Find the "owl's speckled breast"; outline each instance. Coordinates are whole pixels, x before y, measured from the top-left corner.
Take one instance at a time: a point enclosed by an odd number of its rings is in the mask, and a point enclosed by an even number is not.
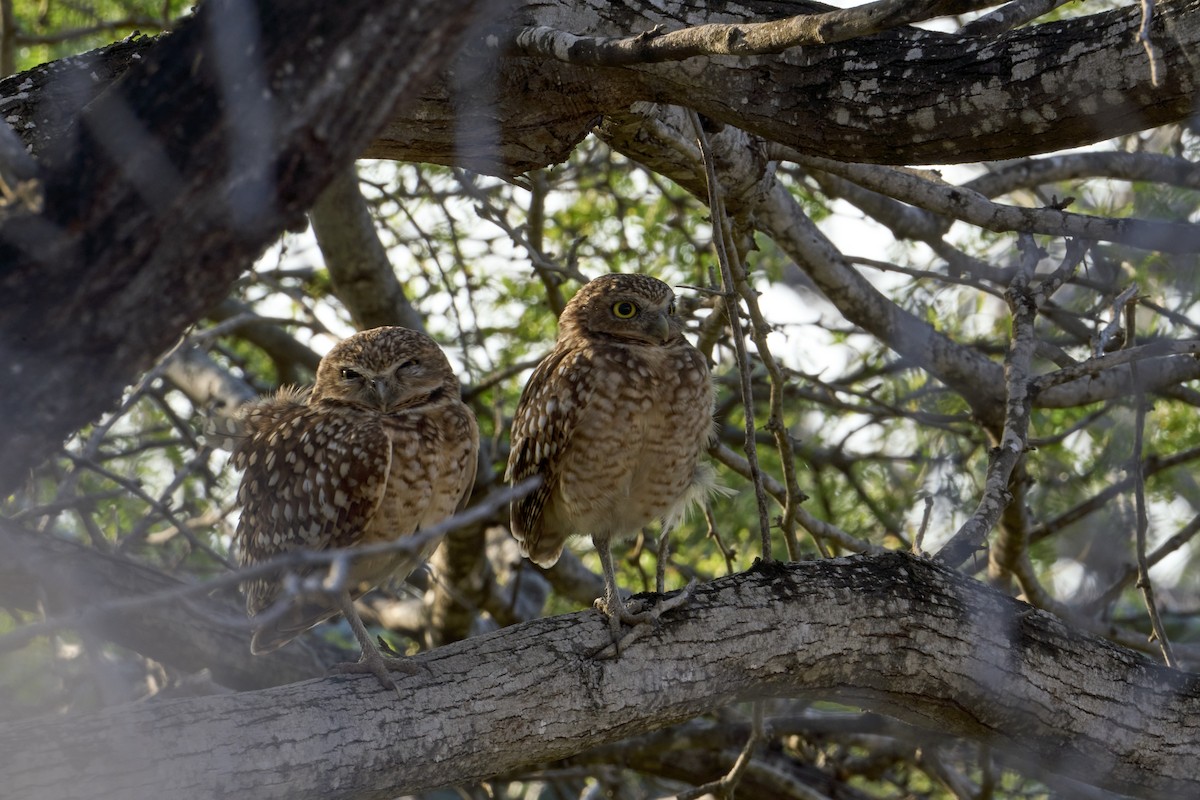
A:
[[[473,481],[476,444],[469,412],[457,402],[414,413],[389,415],[382,423],[392,445],[392,454],[383,501],[364,529],[361,544],[390,541],[411,535],[452,515]],[[379,581],[394,572],[409,572],[431,555],[439,541],[425,543],[417,553],[360,560],[353,569],[354,578],[370,583]]]
[[[591,354],[597,369],[621,372],[623,380],[597,381],[590,402],[572,440],[559,485],[558,500],[574,523],[573,534],[632,535],[656,519],[672,516],[678,505],[686,502],[711,431],[713,399],[711,382],[701,355],[680,339],[675,346],[659,348],[608,347]]]

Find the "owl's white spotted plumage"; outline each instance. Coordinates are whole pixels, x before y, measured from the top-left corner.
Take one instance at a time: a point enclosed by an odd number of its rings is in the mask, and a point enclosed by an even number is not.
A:
[[[462,401],[459,383],[438,344],[421,332],[389,326],[359,333],[338,344],[321,360],[311,392],[286,390],[242,410],[244,436],[234,449],[233,464],[244,471],[237,498],[243,507],[236,534],[242,564],[254,564],[295,549],[323,550],[397,540],[443,520],[465,504],[473,484],[479,437],[473,413]],[[281,647],[300,633],[342,611],[352,612],[351,600],[394,575],[404,577],[428,556],[437,543],[432,541],[415,553],[399,553],[352,560],[343,597],[319,596],[292,603],[286,613],[257,628],[251,650],[260,654]],[[281,575],[243,583],[249,615],[256,616],[272,605],[282,592]],[[358,635],[362,625],[356,614],[350,622]]]
[[[621,621],[637,621],[637,616],[627,612],[617,589],[610,547],[611,539],[634,535],[655,519],[664,522],[664,538],[692,501],[700,500],[712,485],[711,468],[701,460],[711,434],[714,397],[709,370],[702,355],[684,338],[670,287],[655,278],[633,274],[612,274],[597,278],[580,289],[561,314],[555,349],[538,366],[523,391],[514,419],[506,480],[516,482],[537,474],[543,481],[535,491],[511,504],[511,526],[523,554],[545,568],[556,563],[569,536],[590,535],[600,555],[606,583],[604,606],[616,632]]]

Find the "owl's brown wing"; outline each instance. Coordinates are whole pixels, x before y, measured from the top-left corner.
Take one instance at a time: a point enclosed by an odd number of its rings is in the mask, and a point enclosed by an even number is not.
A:
[[[543,525],[545,506],[557,488],[562,455],[568,447],[578,420],[592,395],[594,370],[587,352],[565,348],[553,352],[538,365],[524,389],[513,421],[510,452],[505,479],[513,484],[536,474],[542,479],[538,488],[510,504],[511,530],[520,546],[521,553],[543,567],[552,566],[557,560],[570,531],[547,531]]]
[[[316,550],[353,546],[384,497],[392,449],[381,424],[279,398],[249,408],[244,417],[247,434],[234,451],[232,464],[245,470],[237,497],[243,508],[236,533],[242,565],[259,563],[277,555],[302,548]],[[336,604],[308,602],[294,605],[285,615],[255,633],[252,650],[266,653],[337,612]],[[271,605],[279,594],[281,576],[275,575],[244,582],[248,613],[253,617]]]

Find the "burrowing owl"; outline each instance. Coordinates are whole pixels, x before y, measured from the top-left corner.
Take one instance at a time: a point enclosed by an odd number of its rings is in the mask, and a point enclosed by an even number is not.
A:
[[[341,548],[395,540],[411,535],[452,515],[468,499],[475,475],[479,436],[474,415],[461,399],[459,384],[441,348],[425,334],[400,327],[382,327],[356,334],[336,345],[321,361],[311,393],[285,390],[243,410],[244,436],[234,449],[233,464],[244,471],[237,497],[243,507],[236,535],[243,565],[255,564],[291,550]],[[353,608],[353,600],[392,575],[406,576],[430,554],[437,542],[429,542],[416,553],[393,553],[352,560],[340,594],[308,596],[262,624],[252,636],[253,653],[270,652],[340,611],[345,613],[363,649],[361,666],[392,686],[386,668],[404,668],[398,660],[382,658]],[[255,617],[272,605],[283,589],[280,575],[243,583],[248,614]]]
[[[711,486],[711,468],[700,461],[711,435],[714,398],[709,371],[702,355],[683,337],[670,286],[656,279],[637,274],[610,274],[588,282],[563,309],[555,349],[539,364],[523,392],[514,418],[506,479],[513,482],[538,474],[543,481],[533,493],[511,504],[511,526],[523,554],[545,568],[554,564],[571,535],[590,535],[601,559],[606,585],[603,603],[616,639],[621,622],[638,623],[646,617],[627,611],[617,589],[610,547],[611,538],[634,535],[653,520],[662,520],[664,538],[692,501],[700,499]]]

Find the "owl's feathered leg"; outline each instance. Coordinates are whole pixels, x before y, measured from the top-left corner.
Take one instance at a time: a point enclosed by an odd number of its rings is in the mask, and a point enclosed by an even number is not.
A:
[[[415,674],[421,669],[409,659],[391,657],[382,655],[366,628],[355,608],[349,591],[341,591],[339,598],[339,607],[349,623],[361,649],[360,661],[337,664],[329,670],[335,673],[360,673],[369,672],[376,677],[383,688],[394,690],[400,699],[404,699],[388,670],[395,670],[409,674]]]
[[[640,625],[650,620],[649,614],[643,611],[636,613],[629,610],[621,599],[616,579],[609,537],[593,535],[593,543],[600,557],[605,583],[605,596],[596,603],[608,617],[614,644],[621,641],[621,624]]]
[[[669,531],[664,527],[660,534],[656,557],[656,592],[661,596],[665,594],[665,575],[670,555],[670,542]]]
[[[640,603],[637,611],[633,611],[621,600],[615,578],[615,572],[608,540],[593,536],[593,541],[600,556],[605,579],[606,589],[605,597],[597,600],[595,605],[609,617],[612,643],[599,651],[596,655],[601,658],[611,658],[616,656],[653,627],[662,615],[688,603],[696,583],[694,578],[687,586],[667,597],[665,593],[665,570],[669,554],[668,532],[664,531],[658,545],[658,563],[656,571],[656,588],[659,598],[648,608]],[[634,626],[622,635],[621,623]]]

